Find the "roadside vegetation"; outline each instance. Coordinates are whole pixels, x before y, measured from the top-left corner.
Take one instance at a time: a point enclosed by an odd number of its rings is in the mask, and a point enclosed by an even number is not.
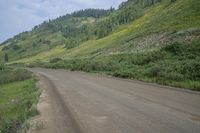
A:
[[[36,85],[36,79],[31,75],[33,74],[27,71],[28,70],[18,69],[13,69],[1,64],[0,67],[0,133],[8,133],[19,132],[22,128],[28,128],[28,124],[25,124],[30,117],[35,115],[37,114],[37,110],[36,106],[40,93],[37,86]]]
[[[200,90],[200,49],[200,45],[199,40],[186,44],[175,43],[173,44],[167,45],[153,51],[136,53],[128,54],[121,54],[105,56],[99,56],[91,58],[77,59],[64,60],[60,58],[54,58],[47,62],[37,62],[28,66],[32,67],[37,66],[57,69],[59,68],[64,69],[77,70],[89,72],[99,72],[111,75],[118,77],[127,78],[131,78],[144,81],[158,83],[158,84],[174,86],[189,89],[196,90]]]
[[[4,69],[0,71],[0,84],[11,83],[9,82],[20,81],[25,80],[30,78],[31,77],[31,73],[26,70],[22,69],[13,69],[5,67],[6,68],[2,68]],[[2,66],[4,67],[3,64]]]

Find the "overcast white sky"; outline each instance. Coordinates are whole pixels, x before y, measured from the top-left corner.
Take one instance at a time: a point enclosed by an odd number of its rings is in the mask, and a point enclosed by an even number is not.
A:
[[[0,0],[0,42],[2,42],[11,37],[21,32],[26,31],[32,29],[32,27],[38,24],[39,24],[45,20],[52,19],[65,14],[68,13],[78,10],[88,8],[110,8],[111,6],[116,8],[123,1],[127,1],[125,0]]]

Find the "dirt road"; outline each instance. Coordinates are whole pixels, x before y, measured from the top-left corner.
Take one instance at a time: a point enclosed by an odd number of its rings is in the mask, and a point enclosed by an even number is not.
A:
[[[52,133],[200,133],[200,95],[196,93],[181,91],[160,86],[136,81],[129,81],[91,74],[80,72],[71,72],[63,70],[55,70],[41,69],[32,69],[35,73],[39,75],[40,81],[43,91],[38,107],[40,114],[40,116],[35,117],[33,121],[37,125],[29,131],[31,132]]]

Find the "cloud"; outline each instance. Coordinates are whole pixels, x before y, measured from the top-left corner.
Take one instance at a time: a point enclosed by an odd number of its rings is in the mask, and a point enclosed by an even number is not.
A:
[[[24,31],[29,30],[34,26],[38,24],[39,24],[45,20],[52,19],[62,15],[65,15],[66,13],[70,13],[77,10],[89,8],[102,8],[106,9],[111,7],[111,6],[116,8],[123,0],[100,0],[102,1],[96,0],[4,0],[6,1],[2,0],[0,2],[0,42],[4,41],[12,36]]]

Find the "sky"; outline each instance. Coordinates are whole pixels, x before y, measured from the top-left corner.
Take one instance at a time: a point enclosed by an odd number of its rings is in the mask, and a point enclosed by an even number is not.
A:
[[[64,15],[68,13],[82,9],[91,8],[101,8],[106,9],[112,7],[110,6],[117,8],[120,3],[126,0],[0,0],[0,42],[2,42],[8,39],[21,32],[31,30],[34,26],[39,24],[46,20],[51,19],[57,18],[59,16]]]

